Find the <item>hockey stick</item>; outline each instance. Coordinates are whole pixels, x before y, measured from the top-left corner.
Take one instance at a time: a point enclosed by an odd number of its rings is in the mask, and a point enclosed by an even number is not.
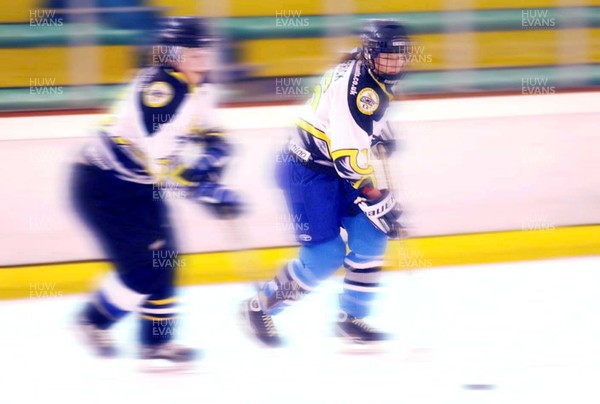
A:
[[[389,168],[389,162],[387,156],[387,151],[382,144],[377,144],[377,150],[380,160],[382,163],[384,175],[387,187],[392,195],[396,196],[395,192],[394,181]]]
[[[389,162],[386,148],[381,144],[377,144],[377,151],[383,168],[383,172],[387,187],[390,193],[395,197],[397,196],[395,186],[395,180],[393,176],[389,166]],[[401,240],[407,237],[407,231],[402,228],[399,233],[399,239]]]

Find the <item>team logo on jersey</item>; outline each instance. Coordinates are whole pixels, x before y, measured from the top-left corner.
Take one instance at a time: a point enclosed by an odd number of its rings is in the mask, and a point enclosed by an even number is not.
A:
[[[173,87],[169,83],[162,81],[157,81],[152,83],[144,89],[143,96],[143,101],[146,106],[157,108],[163,107],[169,103],[173,97],[174,93]]]
[[[358,108],[363,114],[367,115],[371,115],[378,109],[380,100],[379,101],[379,96],[375,90],[368,87],[361,90],[358,94],[356,99],[356,103]]]

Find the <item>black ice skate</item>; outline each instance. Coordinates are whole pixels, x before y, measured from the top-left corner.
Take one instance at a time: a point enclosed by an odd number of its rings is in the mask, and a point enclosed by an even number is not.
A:
[[[96,355],[107,358],[111,358],[117,356],[117,350],[115,346],[114,341],[109,330],[99,328],[94,324],[85,318],[85,317],[82,313],[77,317],[75,325],[84,342],[93,350]]]
[[[344,312],[340,312],[338,320],[335,327],[335,334],[346,341],[357,344],[374,345],[390,339],[388,334],[381,332],[375,330],[365,323],[362,319],[351,316]]]
[[[241,319],[248,332],[264,344],[270,347],[279,347],[282,345],[282,341],[275,327],[271,316],[267,314],[262,310],[257,297],[254,297],[243,302],[241,308]]]
[[[189,370],[199,355],[197,350],[192,348],[182,346],[168,341],[167,343],[155,345],[142,345],[139,354],[141,370],[148,372],[164,372]]]

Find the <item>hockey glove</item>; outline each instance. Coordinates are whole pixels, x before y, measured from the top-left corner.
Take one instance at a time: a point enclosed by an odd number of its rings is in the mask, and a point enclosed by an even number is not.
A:
[[[192,167],[188,167],[182,170],[179,174],[180,177],[187,182],[191,183],[214,182],[212,183],[219,181],[222,169],[221,167],[215,167],[210,165],[211,160],[209,156],[203,156],[198,160],[197,164]]]
[[[381,145],[385,149],[386,157],[388,157],[397,150],[397,142],[394,134],[388,122],[386,127],[377,135],[373,135],[371,139],[371,148],[377,158],[381,158],[380,153]]]
[[[361,196],[354,201],[376,228],[377,228],[391,238],[399,238],[402,228],[399,219],[402,213],[399,205],[392,194],[386,189],[382,189],[380,197],[374,200],[370,200]]]
[[[217,183],[208,182],[200,185],[196,191],[195,199],[207,207],[212,214],[221,219],[230,219],[238,216],[243,212],[243,207],[238,193]]]
[[[376,157],[381,158],[380,150],[382,146],[385,151],[387,157],[389,157],[392,153],[396,151],[397,147],[397,142],[395,139],[385,140],[378,136],[374,136],[372,139],[372,149]]]

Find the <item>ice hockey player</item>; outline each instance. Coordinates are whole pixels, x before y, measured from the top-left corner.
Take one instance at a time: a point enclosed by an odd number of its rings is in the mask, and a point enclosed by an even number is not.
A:
[[[241,304],[242,321],[251,334],[268,346],[280,346],[283,342],[271,317],[315,288],[320,281],[330,276],[341,266],[345,267],[343,290],[339,299],[340,309],[335,328],[336,335],[352,343],[371,344],[387,339],[387,335],[370,327],[364,320],[376,295],[388,237],[397,238],[401,229],[399,219],[401,211],[392,194],[386,189],[379,190],[370,157],[378,157],[378,145],[383,145],[387,155],[394,150],[395,141],[385,114],[392,97],[392,87],[403,76],[409,45],[407,32],[402,24],[394,20],[370,20],[361,35],[362,46],[345,61],[326,73],[315,88],[312,99],[308,101],[286,150],[278,159],[278,182],[285,194],[290,216],[299,223],[293,223],[297,240],[301,245],[298,258],[287,263],[272,280],[261,285],[256,295]],[[340,234],[341,227],[347,231],[348,249]]]
[[[130,312],[138,313],[140,323],[139,334],[140,358],[146,360],[156,359],[169,364],[191,363],[197,351],[171,342],[177,331],[175,274],[183,259],[179,257],[166,203],[167,195],[184,196],[202,204],[219,217],[224,218],[239,214],[241,205],[237,193],[219,184],[219,178],[232,147],[225,140],[215,118],[216,99],[214,85],[208,81],[208,74],[215,59],[217,38],[212,35],[206,22],[196,17],[174,17],[165,19],[159,32],[159,44],[152,49],[153,66],[142,69],[91,142],[83,148],[73,176],[73,198],[77,211],[96,237],[116,271],[107,276],[78,316],[77,323],[87,342],[97,354],[106,357],[116,356],[117,350],[109,332],[112,326]]]

